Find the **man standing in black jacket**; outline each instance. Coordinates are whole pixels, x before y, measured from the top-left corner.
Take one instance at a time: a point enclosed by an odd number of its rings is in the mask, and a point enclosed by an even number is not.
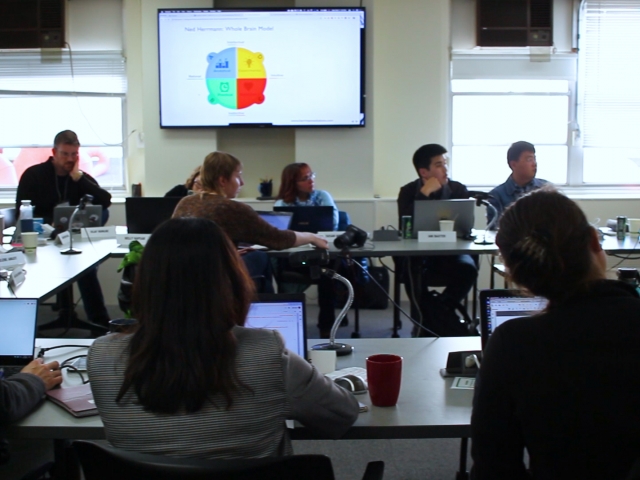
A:
[[[399,260],[396,265],[402,267],[398,270],[404,274],[405,287],[410,298],[415,298],[419,304],[426,298],[435,298],[428,296],[429,279],[436,278],[445,282],[445,289],[441,297],[437,297],[441,302],[437,305],[431,305],[431,312],[423,312],[423,317],[428,313],[441,317],[429,320],[424,318],[426,326],[441,336],[454,335],[461,335],[465,333],[464,325],[458,325],[459,322],[453,310],[467,295],[476,280],[478,273],[476,264],[470,255],[449,255],[443,256],[409,257],[413,274],[413,281],[409,281],[407,268],[403,269]],[[414,204],[416,200],[433,200],[466,199],[470,197],[465,185],[448,179],[446,149],[439,144],[428,144],[421,147],[414,153],[413,163],[419,178],[402,187],[397,200],[399,220],[404,216],[414,216]],[[415,309],[412,302],[412,315],[415,319]]]
[[[18,215],[22,200],[30,200],[34,208],[34,217],[42,217],[45,223],[52,224],[54,207],[58,205],[77,205],[85,194],[93,195],[93,204],[102,206],[104,212],[111,204],[111,194],[100,187],[94,178],[79,169],[79,153],[80,143],[74,131],[66,130],[57,134],[54,140],[53,155],[46,161],[28,168],[21,176],[16,195],[16,211]],[[87,316],[91,322],[106,327],[109,320],[97,274],[97,269],[93,268],[77,281]],[[73,315],[68,293],[59,295],[59,302],[62,309],[61,317]]]

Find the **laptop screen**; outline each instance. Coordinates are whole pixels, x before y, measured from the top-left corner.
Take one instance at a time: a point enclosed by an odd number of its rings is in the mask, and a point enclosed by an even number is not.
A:
[[[299,232],[306,232],[317,233],[320,231],[333,231],[333,212],[334,210],[332,206],[275,206],[273,211],[282,212],[291,212],[293,215],[289,229]]]
[[[263,211],[256,211],[261,218],[271,225],[281,230],[288,230],[291,222],[292,214],[291,212],[285,212]]]
[[[38,299],[1,298],[0,303],[0,367],[7,366],[18,366],[25,365],[33,359],[36,334]]]
[[[278,331],[283,338],[287,349],[306,359],[306,327],[305,294],[260,294],[258,300],[252,303],[244,325],[247,328],[264,328]]]
[[[480,294],[482,341],[483,350],[494,330],[502,324],[512,319],[531,316],[541,312],[547,305],[547,299],[542,297],[534,297],[528,296],[517,290],[482,290]]]
[[[470,236],[472,229],[474,225],[475,201],[471,199],[452,199],[450,200],[416,200],[414,204],[413,227],[412,234],[413,238],[418,238],[418,232],[423,231],[439,231],[440,227],[439,220],[453,220],[457,238],[465,238]]]
[[[127,197],[125,200],[125,208],[126,222],[129,234],[151,234],[159,224],[171,218],[176,207],[183,197]]]

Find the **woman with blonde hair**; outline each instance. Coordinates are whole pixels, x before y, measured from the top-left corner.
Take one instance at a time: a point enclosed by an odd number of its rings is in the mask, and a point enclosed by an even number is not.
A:
[[[202,166],[200,177],[202,192],[183,198],[176,207],[173,217],[199,217],[214,221],[222,228],[236,246],[259,244],[275,250],[281,250],[310,243],[321,248],[329,248],[325,238],[311,233],[277,229],[266,222],[249,206],[243,203],[234,201],[244,183],[242,176],[242,164],[236,157],[228,153],[216,151],[207,155]],[[252,277],[261,279],[262,291],[273,292],[271,264],[264,252],[253,251],[241,255]]]

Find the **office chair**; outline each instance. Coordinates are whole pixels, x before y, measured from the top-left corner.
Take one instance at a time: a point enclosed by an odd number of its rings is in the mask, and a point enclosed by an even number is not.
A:
[[[209,460],[180,458],[123,451],[115,448],[87,441],[73,441],[72,446],[78,456],[86,480],[137,480],[150,477],[156,480],[296,480],[302,478],[306,480],[334,480],[334,475],[331,459],[324,455],[302,455],[249,459],[219,459]],[[382,480],[384,471],[384,461],[369,462],[362,480]]]
[[[492,254],[490,260],[491,265],[490,282],[490,288],[493,289],[495,288],[495,276],[496,274],[503,277],[505,289],[511,288],[511,286],[505,264],[500,263],[500,255],[496,254]]]

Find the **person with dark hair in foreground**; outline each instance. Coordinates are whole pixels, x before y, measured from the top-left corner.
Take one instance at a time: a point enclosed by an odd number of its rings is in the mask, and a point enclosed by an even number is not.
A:
[[[545,297],[549,302],[545,311],[533,316],[509,320],[498,327],[489,339],[476,383],[471,423],[473,468],[472,479],[623,479],[636,459],[640,458],[640,378],[637,374],[640,338],[640,299],[633,285],[606,279],[606,259],[597,234],[577,204],[556,191],[544,187],[521,198],[504,211],[496,241],[513,282],[534,295]],[[522,461],[525,448],[530,458],[529,472]]]
[[[322,375],[305,360],[285,348],[281,336],[275,331],[243,327],[254,291],[250,278],[235,248],[221,228],[211,221],[200,218],[175,218],[156,228],[146,246],[134,280],[133,313],[140,325],[133,334],[108,335],[95,341],[88,354],[88,368],[94,398],[105,426],[107,440],[115,447],[138,452],[205,458],[245,458],[287,455],[293,453],[284,420],[295,419],[324,436],[338,439],[357,419],[359,408],[354,396]]]
[[[404,266],[405,258],[395,259],[398,271],[403,272],[405,288],[410,299],[417,299],[412,302],[412,318],[418,318],[417,312],[414,306],[421,299],[431,298],[433,304],[427,310],[441,318],[426,318],[429,312],[423,312],[423,323],[440,336],[464,335],[466,328],[459,320],[453,309],[463,301],[474,284],[478,274],[476,263],[470,255],[449,255],[443,256],[411,257],[411,271],[420,275],[421,282],[417,281],[417,277],[410,281],[408,266]],[[413,164],[419,178],[403,186],[400,190],[397,202],[398,206],[399,228],[403,216],[414,216],[414,204],[416,200],[435,200],[466,199],[470,197],[466,186],[448,178],[446,149],[438,144],[427,144],[419,148],[413,155]],[[441,297],[434,297],[428,293],[428,280],[430,276],[446,280],[446,287]],[[412,292],[418,283],[422,285],[421,291]],[[419,331],[415,333],[423,334],[425,332]]]
[[[534,145],[525,141],[519,141],[512,144],[507,152],[507,157],[508,165],[512,173],[503,184],[497,186],[489,192],[490,197],[489,202],[496,208],[498,219],[502,214],[504,209],[525,194],[541,187],[548,183],[546,180],[536,178],[537,168],[537,162]],[[494,214],[492,210],[488,208],[487,213],[487,223],[490,223]]]

